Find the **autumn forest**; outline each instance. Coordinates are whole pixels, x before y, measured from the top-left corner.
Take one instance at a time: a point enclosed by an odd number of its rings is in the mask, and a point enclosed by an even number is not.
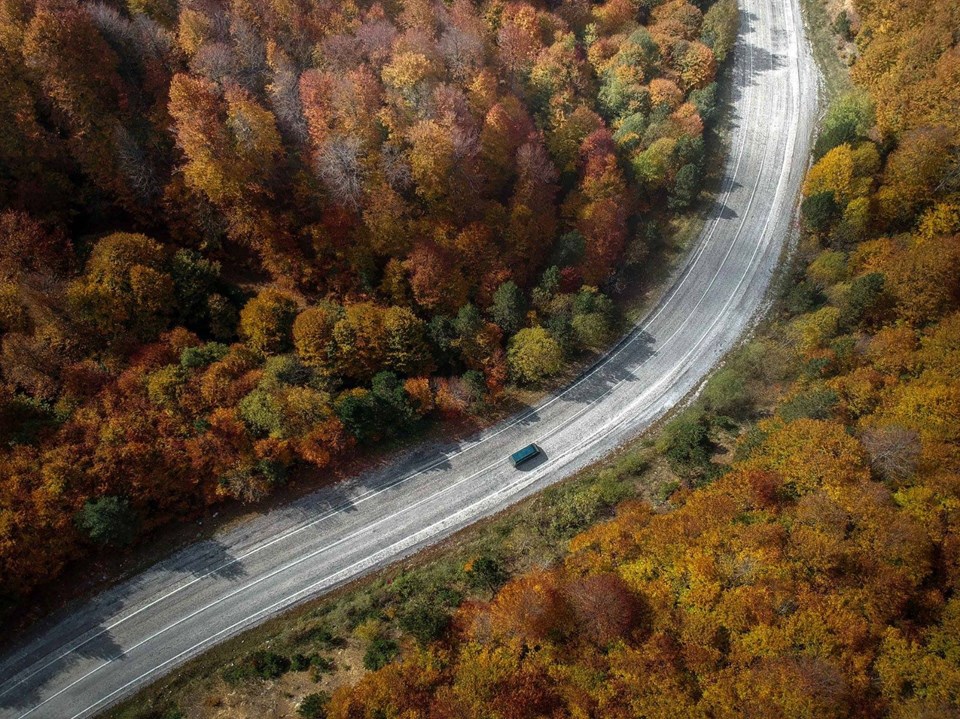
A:
[[[947,719],[960,713],[960,209],[960,6],[953,2],[857,0],[830,19],[850,59],[854,87],[833,102],[824,119],[801,201],[803,236],[774,321],[715,375],[697,404],[666,427],[658,447],[680,481],[663,507],[632,500],[620,505],[614,517],[573,537],[562,563],[515,576],[490,598],[467,601],[456,610],[442,640],[406,650],[400,659],[333,693],[323,715],[343,719],[380,717],[533,717],[830,719],[875,717]],[[737,438],[727,457],[711,456],[732,427]]]
[[[665,241],[679,218],[694,218],[724,144],[724,81],[741,19],[734,0],[0,0],[0,620],[22,608],[70,568],[83,567],[225,505],[256,504],[296,481],[330,481],[371,454],[426,435],[487,424],[617,341],[635,285],[668,276]],[[547,562],[475,556],[457,569],[457,588],[396,584],[345,623],[367,645],[362,669],[334,682],[325,657],[254,652],[217,670],[218,688],[309,670],[327,685],[300,703],[299,716],[326,719],[674,719],[950,719],[960,714],[960,14],[957,0],[803,0],[809,26],[824,12],[823,42],[846,66],[824,109],[797,212],[797,233],[766,319],[644,448],[642,467],[662,473],[657,497],[601,483],[542,521],[556,551]],[[318,630],[307,639],[332,648],[333,636]]]
[[[400,439],[433,418],[453,419],[495,404],[507,383],[537,387],[563,370],[579,352],[604,347],[618,328],[613,298],[628,274],[657,259],[650,252],[668,219],[691,205],[699,191],[705,163],[705,129],[718,115],[717,67],[731,51],[738,21],[735,3],[559,2],[391,2],[159,0],[120,2],[4,0],[0,3],[0,423],[0,590],[8,608],[68,562],[103,547],[122,546],[174,517],[195,516],[222,499],[260,500],[302,468],[334,468],[372,443]]]

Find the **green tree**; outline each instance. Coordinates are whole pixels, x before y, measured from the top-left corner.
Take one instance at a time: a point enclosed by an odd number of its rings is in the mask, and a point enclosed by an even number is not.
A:
[[[831,228],[834,222],[839,215],[842,208],[836,200],[834,191],[824,191],[812,195],[804,199],[801,205],[801,213],[807,228],[815,232],[825,232]]]
[[[615,311],[612,301],[605,295],[593,287],[585,286],[575,295],[571,306],[572,314],[570,326],[579,344],[586,347],[599,348],[607,342],[613,330],[613,322]]]
[[[836,99],[828,108],[814,147],[814,157],[817,161],[832,149],[845,143],[854,144],[858,139],[866,137],[875,120],[872,106],[868,96],[860,92],[853,92]]]
[[[238,405],[239,414],[244,421],[255,433],[268,435],[277,439],[296,438],[306,434],[319,423],[331,416],[330,397],[324,392],[308,387],[278,386],[267,379],[241,400]]]
[[[515,283],[511,281],[506,281],[498,287],[493,296],[493,302],[490,308],[490,316],[495,323],[508,334],[513,334],[522,327],[525,311],[525,301],[522,293]]]
[[[621,65],[614,65],[603,74],[601,85],[598,94],[598,100],[604,114],[611,119],[635,115],[644,115],[650,111],[650,99],[649,90],[642,83],[642,77],[632,67]]]
[[[220,275],[220,264],[206,259],[196,251],[181,248],[172,257],[170,274],[172,278],[177,301],[178,317],[181,323],[194,328],[206,326],[209,316],[208,297],[215,287]]]
[[[261,383],[265,386],[287,385],[292,386],[300,386],[308,384],[314,375],[311,368],[302,363],[296,355],[291,353],[268,358],[265,363]]]
[[[508,352],[508,363],[511,371],[517,380],[524,383],[539,383],[559,373],[563,366],[563,355],[560,346],[547,330],[541,327],[521,329],[510,341]]]
[[[457,316],[454,321],[454,327],[456,332],[462,340],[474,336],[479,332],[483,325],[483,320],[480,312],[474,304],[466,304],[459,308]]]
[[[701,40],[712,50],[717,62],[722,64],[734,49],[736,42],[740,21],[739,9],[736,0],[718,0],[705,12],[701,29]]]
[[[689,163],[679,169],[674,179],[674,185],[667,203],[671,209],[686,209],[696,200],[700,190],[700,170],[695,164]]]
[[[873,272],[856,278],[851,284],[841,311],[839,321],[843,327],[852,327],[865,320],[869,320],[871,315],[877,311],[883,300],[886,277],[882,273]]]
[[[707,125],[711,125],[716,120],[719,110],[719,86],[714,82],[701,89],[695,90],[689,96],[690,102],[694,104],[700,117]]]
[[[335,414],[347,431],[362,443],[379,436],[387,427],[381,423],[377,410],[377,402],[369,390],[358,388],[341,395],[337,400],[334,406]]]
[[[229,353],[230,349],[226,344],[215,342],[210,342],[205,344],[186,348],[181,352],[180,361],[181,367],[185,369],[196,369],[207,366],[222,359]]]
[[[74,518],[79,530],[85,534],[91,541],[101,545],[123,546],[131,543],[136,535],[140,524],[139,519],[127,500],[116,496],[108,496],[93,500],[88,500]]]
[[[258,387],[240,400],[237,407],[240,417],[254,433],[279,437],[283,436],[282,419],[283,410],[281,397],[277,393],[264,388]]]
[[[371,396],[374,401],[375,412],[388,433],[401,434],[409,428],[416,415],[409,398],[402,384],[394,372],[384,371],[374,376],[371,385]]]
[[[602,347],[610,337],[611,328],[608,318],[601,313],[594,313],[576,314],[571,318],[571,326],[578,342],[581,346],[596,349]]]

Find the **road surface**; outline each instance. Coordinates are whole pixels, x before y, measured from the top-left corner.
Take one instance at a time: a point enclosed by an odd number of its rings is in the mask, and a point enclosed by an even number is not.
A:
[[[656,308],[599,364],[570,386],[515,417],[459,444],[420,446],[355,479],[318,492],[181,551],[146,572],[37,627],[0,661],[0,714],[1,719],[77,719],[94,715],[209,647],[356,576],[408,554],[581,469],[639,433],[690,392],[737,341],[761,307],[769,281],[791,231],[796,200],[805,169],[818,106],[818,75],[805,38],[797,0],[741,0],[742,29],[735,56],[730,147],[721,194],[696,246]],[[517,471],[507,455],[531,442],[541,445],[544,454]]]

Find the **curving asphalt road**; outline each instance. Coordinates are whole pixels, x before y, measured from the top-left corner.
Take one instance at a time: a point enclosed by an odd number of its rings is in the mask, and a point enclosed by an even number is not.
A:
[[[419,447],[351,481],[326,489],[185,549],[133,579],[39,626],[0,662],[0,719],[80,719],[97,713],[209,647],[301,601],[412,552],[581,469],[639,433],[691,391],[741,335],[759,309],[791,227],[818,106],[818,75],[805,38],[797,0],[741,0],[742,30],[735,57],[731,145],[722,192],[697,245],[658,306],[606,358],[569,387],[531,409],[462,443]],[[521,471],[510,466],[507,455],[534,440],[545,454]]]

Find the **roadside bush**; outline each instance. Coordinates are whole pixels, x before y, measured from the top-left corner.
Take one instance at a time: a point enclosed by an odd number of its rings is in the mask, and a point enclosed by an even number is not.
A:
[[[150,706],[139,706],[130,710],[122,715],[125,719],[186,719],[186,715],[177,706],[168,704],[165,701],[160,707]]]
[[[264,679],[275,679],[279,677],[290,669],[291,663],[289,659],[279,654],[268,651],[258,651],[250,655],[250,662],[255,675]]]
[[[266,680],[277,679],[291,669],[291,662],[289,658],[271,651],[259,650],[246,656],[238,662],[227,667],[222,674],[223,680],[232,685],[237,685],[247,680],[255,678]]]
[[[363,658],[363,664],[366,669],[373,671],[381,668],[390,662],[399,653],[399,647],[395,641],[387,637],[381,636],[377,636],[372,639],[368,645]]]
[[[594,486],[588,486],[565,494],[555,505],[552,518],[547,522],[548,536],[558,539],[566,539],[572,537],[582,528],[593,522],[609,505],[604,501],[600,489]]]
[[[841,10],[832,23],[832,28],[836,34],[848,42],[852,41],[854,37],[852,30],[852,24],[849,16],[846,10]]]
[[[310,657],[310,674],[311,678],[314,682],[318,682],[322,679],[323,675],[333,673],[337,665],[333,660],[318,654],[315,654]]]
[[[736,368],[745,375],[769,383],[779,382],[793,377],[798,365],[798,360],[791,344],[784,337],[779,340],[769,339],[754,339],[735,352],[728,362],[729,366]]]
[[[837,394],[833,390],[824,388],[819,388],[799,394],[781,405],[779,413],[785,421],[790,422],[803,418],[823,420],[830,418],[832,411],[838,400]]]
[[[297,644],[303,644],[318,645],[322,648],[327,649],[331,649],[343,646],[345,640],[334,635],[326,624],[320,623],[308,627],[293,634],[290,640]]]
[[[657,497],[659,501],[664,502],[668,501],[673,494],[680,488],[680,483],[674,480],[666,483],[660,487],[657,493]]]
[[[701,396],[705,409],[717,415],[728,416],[741,420],[746,413],[749,404],[743,374],[732,367],[725,367],[714,374],[705,387]]]
[[[508,575],[497,560],[487,555],[474,560],[465,567],[465,573],[468,585],[474,589],[482,589],[495,592],[507,579]]]
[[[228,685],[235,686],[240,685],[250,678],[250,676],[241,665],[231,665],[221,671],[221,677]]]
[[[450,623],[450,616],[447,610],[431,595],[418,597],[407,603],[401,611],[398,618],[398,624],[402,630],[412,635],[422,645],[426,645],[440,638]]]
[[[627,477],[638,477],[645,473],[649,467],[650,462],[646,451],[631,450],[616,461],[615,470],[620,478]]]
[[[667,459],[673,471],[680,476],[689,477],[701,474],[705,471],[710,461],[711,443],[709,436],[709,423],[705,414],[698,411],[688,410],[667,425],[658,446]]]
[[[568,539],[597,520],[610,508],[629,495],[629,487],[615,472],[604,470],[595,482],[563,485],[548,490],[538,512],[532,519],[537,523],[539,532],[549,540],[559,541]]]
[[[303,699],[297,709],[298,714],[306,719],[326,719],[327,713],[327,707],[329,703],[329,697],[326,692],[317,692],[308,695]]]
[[[791,286],[785,298],[785,307],[790,314],[795,315],[811,312],[823,305],[825,299],[823,293],[817,285],[807,280],[801,280]]]
[[[430,596],[448,606],[455,606],[459,604],[462,598],[458,592],[452,589],[452,585],[458,578],[456,572],[443,570],[431,572],[404,572],[390,583],[390,590],[391,598],[399,603],[405,603],[423,596]]]

